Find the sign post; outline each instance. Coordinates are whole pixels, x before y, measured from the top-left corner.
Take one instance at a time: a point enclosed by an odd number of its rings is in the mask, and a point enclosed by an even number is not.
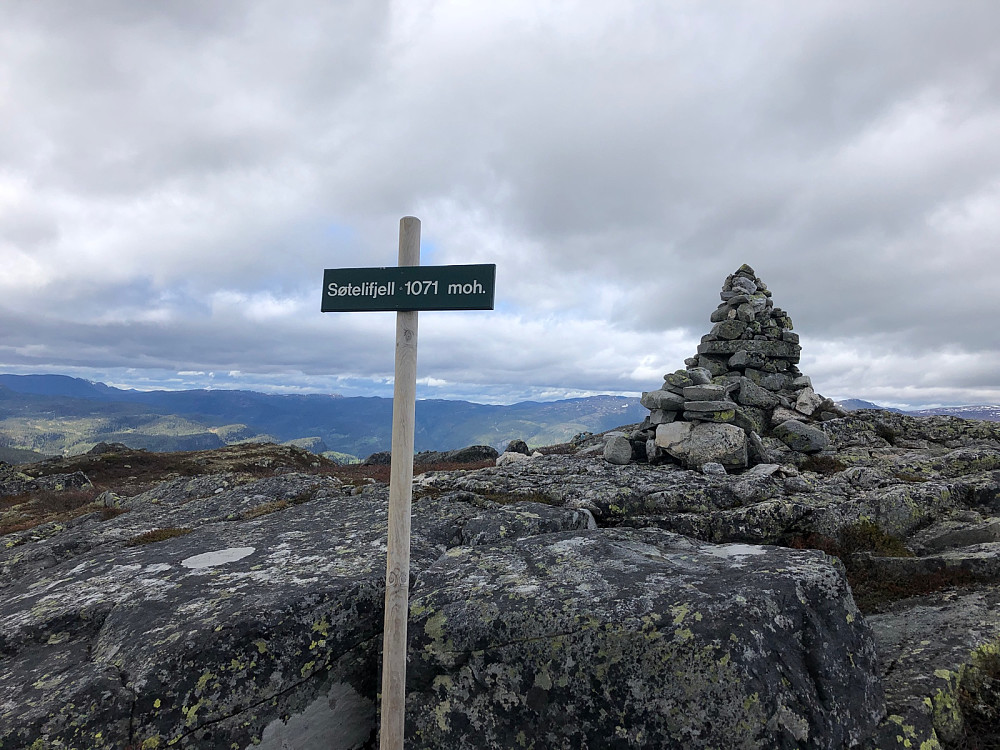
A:
[[[420,221],[414,217],[403,217],[400,222],[398,267],[379,268],[327,269],[324,274],[323,312],[375,310],[396,310],[395,368],[389,498],[380,739],[380,750],[403,750],[410,543],[416,378],[418,310],[494,309],[495,265],[420,266]]]

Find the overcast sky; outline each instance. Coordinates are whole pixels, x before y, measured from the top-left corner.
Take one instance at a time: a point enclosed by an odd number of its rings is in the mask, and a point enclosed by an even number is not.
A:
[[[269,0],[176,2],[5,0],[0,8],[0,372],[68,374],[128,387],[206,387],[391,396],[394,313],[320,313],[323,268],[395,265],[400,216],[421,218],[423,264],[497,263],[496,311],[420,313],[419,397],[500,402],[651,390],[696,350],[727,274],[750,263],[792,317],[803,346],[802,368],[822,395],[897,405],[1000,403],[1000,3],[845,0],[714,2]]]

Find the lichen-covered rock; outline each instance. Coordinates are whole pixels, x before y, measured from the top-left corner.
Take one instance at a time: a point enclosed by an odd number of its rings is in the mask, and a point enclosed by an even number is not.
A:
[[[632,457],[633,450],[631,442],[626,438],[621,436],[617,436],[609,439],[605,445],[603,453],[604,459],[610,463],[617,465],[624,465],[628,464]]]
[[[499,453],[494,447],[483,445],[475,445],[449,451],[423,451],[414,455],[414,464],[423,465],[437,463],[473,463],[485,461],[492,461],[499,457]]]
[[[387,490],[382,485],[353,496],[351,487],[328,477],[291,474],[243,483],[221,476],[169,481],[131,501],[131,511],[103,522],[96,513],[66,526],[0,550],[5,572],[0,610],[0,748],[23,748],[245,748],[264,737],[274,750],[315,748],[301,725],[303,715],[332,728],[321,746],[346,750],[363,746],[377,728],[376,700],[383,611]],[[593,526],[589,513],[526,502],[507,507],[473,495],[444,494],[415,500],[410,571],[417,577],[450,546],[496,542]]]
[[[962,744],[969,724],[984,719],[997,732],[997,696],[986,690],[982,696],[977,695],[985,676],[994,681],[1000,676],[1000,589],[993,584],[969,590],[950,590],[895,602],[885,612],[868,616],[880,652],[881,672],[885,684],[888,718],[867,747],[882,749],[940,747],[939,740],[952,747],[989,745]]]
[[[683,409],[685,400],[683,396],[662,389],[643,393],[640,400],[643,406],[651,410],[676,411]]]
[[[787,444],[792,450],[810,453],[821,451],[828,445],[829,439],[823,431],[815,427],[790,418],[774,427],[773,434]]]
[[[617,530],[566,533],[523,539],[508,545],[453,549],[422,574],[412,602],[407,748],[591,748],[627,747],[844,748],[862,742],[884,715],[873,641],[854,604],[840,568],[823,554],[744,545],[711,546],[656,530]]]
[[[43,491],[61,491],[67,489],[77,489],[91,486],[90,481],[86,475],[81,472],[62,473],[49,475],[35,478],[14,469],[8,465],[3,465],[8,469],[0,474],[0,497],[5,497]]]
[[[733,733],[723,739],[750,746],[849,747],[844,728],[827,726],[827,708],[806,716],[810,695],[840,706],[853,678],[848,672],[795,681],[845,633],[827,625],[848,620],[841,593],[822,606],[818,581],[834,569],[823,555],[746,546],[752,544],[814,545],[840,553],[880,638],[880,667],[867,673],[890,684],[890,714],[871,730],[865,749],[988,743],[1000,718],[1000,675],[993,584],[1000,570],[1000,425],[944,417],[916,418],[872,410],[816,424],[830,444],[818,455],[794,451],[775,437],[749,434],[757,466],[727,474],[686,470],[672,461],[689,458],[692,430],[719,425],[687,422],[625,427],[618,436],[647,455],[651,464],[611,465],[601,458],[605,436],[582,436],[577,455],[503,454],[516,462],[479,470],[426,473],[414,479],[412,582],[419,583],[411,667],[420,662],[411,693],[411,731],[457,738],[454,747],[483,747],[463,717],[474,716],[485,737],[502,736],[514,716],[526,720],[523,746],[556,747],[550,736],[574,732],[579,715],[601,740],[566,738],[566,747],[691,746],[685,741],[654,744],[655,732],[685,731],[718,707],[718,728],[738,723],[734,692],[754,683],[765,688],[742,709],[765,735]],[[289,454],[249,456],[227,450],[191,457],[179,475],[205,467],[206,476],[181,476],[135,496],[117,488],[98,497],[93,513],[0,536],[0,747],[42,750],[125,747],[236,748],[370,750],[376,725],[387,490],[382,486],[293,473],[257,479],[259,460],[291,473],[318,458]],[[747,648],[730,656],[729,667],[740,670],[756,658],[753,646],[783,638],[778,660],[710,686],[676,682],[673,674],[723,657],[730,633]],[[0,471],[0,479],[26,482],[124,458],[112,453]],[[781,388],[808,389],[808,379],[747,369],[749,382],[781,376]],[[679,398],[704,372],[672,373]],[[672,458],[656,443],[673,430],[684,452]],[[746,600],[748,620],[737,621],[735,592]],[[559,684],[560,675],[580,675],[590,681]],[[891,604],[901,593],[937,592]],[[716,382],[732,395],[733,375]],[[852,716],[845,728],[868,720]]]
[[[746,468],[748,463],[747,444],[747,435],[743,430],[733,425],[710,423],[706,422],[695,426],[691,433],[688,445],[687,464],[693,467],[700,467],[706,463],[714,462],[721,463],[725,468],[733,470]]]

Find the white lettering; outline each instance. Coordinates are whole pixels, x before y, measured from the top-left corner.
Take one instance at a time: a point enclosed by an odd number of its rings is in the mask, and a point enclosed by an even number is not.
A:
[[[465,284],[457,283],[449,284],[448,289],[448,294],[453,295],[460,295],[481,294],[485,291],[483,285],[477,280]]]

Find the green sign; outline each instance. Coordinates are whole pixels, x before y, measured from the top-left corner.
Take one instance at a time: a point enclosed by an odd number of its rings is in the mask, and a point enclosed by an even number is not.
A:
[[[325,269],[321,312],[360,311],[440,310],[490,310],[494,308],[496,264],[477,265],[413,266],[365,268]]]

